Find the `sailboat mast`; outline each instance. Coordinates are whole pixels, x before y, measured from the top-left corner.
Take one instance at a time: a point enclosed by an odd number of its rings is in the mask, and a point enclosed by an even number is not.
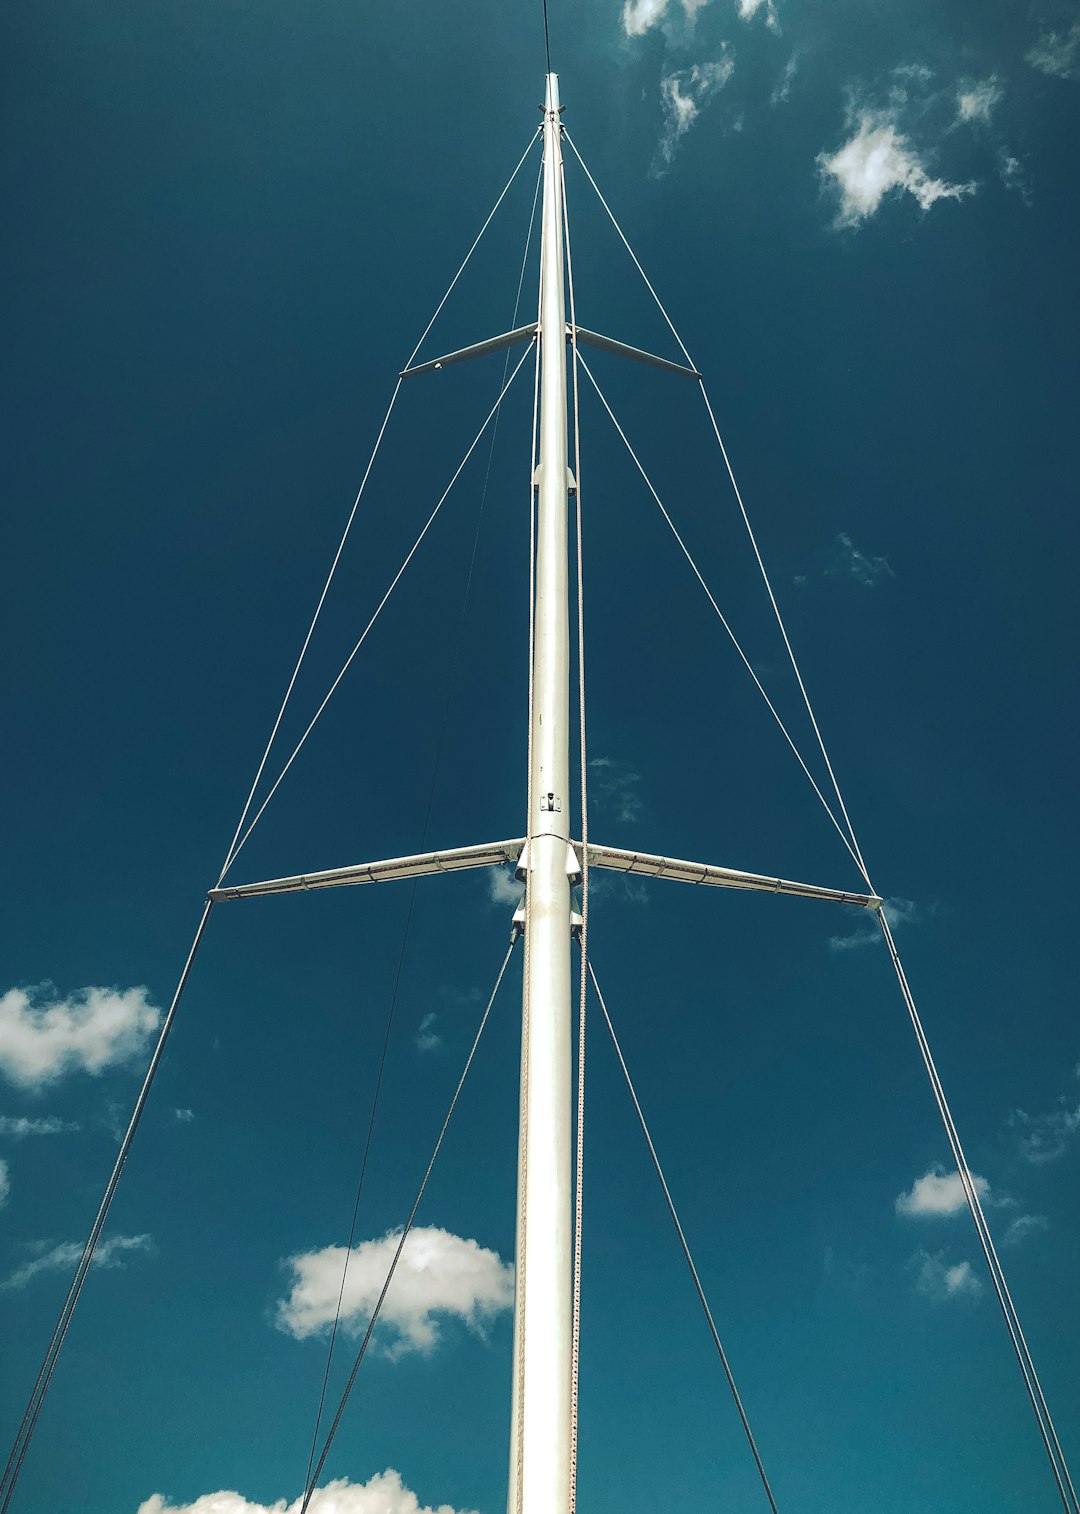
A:
[[[572,1310],[571,893],[572,853],[569,844],[569,670],[567,352],[564,289],[560,100],[557,75],[547,74],[544,114],[544,170],[541,257],[539,462],[534,481],[537,508],[529,836],[526,869],[527,893],[519,1150],[514,1371],[508,1514],[567,1514],[569,1499]]]

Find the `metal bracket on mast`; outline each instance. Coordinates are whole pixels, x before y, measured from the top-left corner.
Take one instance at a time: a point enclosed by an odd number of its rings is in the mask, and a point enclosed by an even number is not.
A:
[[[567,465],[566,474],[566,485],[568,493],[571,497],[577,493],[577,482],[571,469]],[[532,479],[533,489],[539,489],[541,484],[543,464],[536,465]]]
[[[566,849],[565,870],[572,886],[581,882],[582,868],[579,853],[572,844],[567,843]],[[515,877],[519,882],[526,882],[531,865],[529,852],[530,844],[527,839],[522,845],[516,862]]]

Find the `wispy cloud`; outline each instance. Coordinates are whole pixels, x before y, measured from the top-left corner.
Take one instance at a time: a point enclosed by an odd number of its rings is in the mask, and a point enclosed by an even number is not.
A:
[[[193,1122],[195,1118],[194,1112],[191,1108],[185,1107],[175,1107],[173,1113],[175,1122],[182,1124],[187,1124]]]
[[[64,1120],[56,1116],[49,1116],[34,1118],[23,1116],[6,1116],[0,1116],[0,1135],[18,1140],[33,1136],[45,1136],[79,1131],[81,1127],[78,1122]]]
[[[828,949],[834,953],[839,953],[870,945],[881,940],[881,931],[878,922],[864,908],[853,906],[851,910],[852,917],[858,916],[851,931],[842,935],[838,934],[828,937]],[[908,924],[919,923],[929,911],[919,907],[914,901],[897,897],[885,901],[882,908],[889,925],[894,929]]]
[[[948,1172],[936,1164],[915,1181],[909,1191],[896,1197],[895,1210],[901,1216],[922,1218],[931,1217],[935,1218],[950,1217],[967,1208],[967,1200],[959,1172]],[[988,1182],[983,1177],[973,1174],[973,1185],[981,1201],[987,1204],[994,1203]]]
[[[934,1303],[943,1303],[960,1300],[974,1300],[982,1294],[983,1286],[979,1278],[975,1275],[970,1262],[966,1260],[955,1263],[948,1262],[943,1253],[929,1253],[921,1249],[912,1259],[911,1265],[916,1270],[915,1287],[917,1292]]]
[[[1012,1220],[1004,1236],[1004,1244],[1011,1247],[1021,1244],[1032,1235],[1042,1233],[1049,1229],[1049,1222],[1045,1216],[1034,1214],[1026,1214],[1018,1216]]]
[[[916,150],[895,124],[882,116],[865,113],[860,118],[853,134],[834,155],[819,154],[817,161],[823,177],[832,180],[840,196],[835,225],[842,229],[854,229],[877,211],[886,197],[895,190],[911,194],[924,212],[941,199],[957,200],[975,192],[975,183],[952,184],[930,175]]]
[[[589,759],[589,793],[596,802],[599,809],[612,814],[617,820],[628,823],[635,821],[640,817],[644,806],[639,791],[641,776],[626,763],[618,759],[603,756]]]
[[[511,868],[507,867],[494,867],[487,869],[487,881],[490,902],[496,906],[516,908],[520,902],[524,892],[524,886],[517,881]]]
[[[1025,61],[1033,68],[1049,76],[1069,80],[1080,80],[1080,20],[1075,20],[1066,33],[1053,31],[1042,34],[1025,55]]]
[[[964,81],[958,86],[956,100],[957,118],[959,122],[989,124],[993,111],[1004,97],[1004,89],[997,76],[992,75],[983,81]]]
[[[42,1247],[37,1254],[7,1277],[0,1285],[0,1289],[13,1290],[24,1288],[38,1273],[50,1271],[70,1271],[78,1264],[84,1249],[81,1242],[64,1242],[47,1249]],[[94,1254],[93,1265],[102,1268],[113,1268],[123,1266],[127,1257],[133,1253],[153,1251],[153,1241],[149,1233],[135,1236],[116,1235],[100,1242]]]
[[[664,114],[664,126],[659,146],[659,155],[663,165],[671,165],[679,142],[697,119],[703,105],[728,83],[734,71],[734,58],[725,42],[721,58],[714,61],[692,65],[688,68],[664,75],[659,83]]]
[[[870,555],[857,548],[848,533],[840,532],[835,538],[826,572],[830,576],[850,578],[864,587],[875,587],[883,578],[896,576],[885,556]]]
[[[387,1354],[395,1359],[411,1351],[429,1352],[439,1341],[439,1315],[455,1316],[478,1332],[489,1319],[513,1305],[513,1267],[476,1242],[435,1227],[419,1227],[410,1232],[379,1319],[388,1335]],[[333,1246],[289,1258],[293,1279],[289,1296],[278,1303],[277,1319],[280,1328],[299,1339],[316,1334],[334,1322],[347,1255],[345,1247]],[[362,1243],[351,1252],[342,1303],[341,1326],[354,1334],[366,1326],[381,1291],[400,1239],[400,1230]]]
[[[1056,1107],[1042,1114],[1032,1116],[1022,1109],[1014,1109],[1008,1122],[1017,1133],[1020,1153],[1029,1163],[1041,1165],[1055,1161],[1063,1155],[1080,1128],[1080,1106],[1061,1096]]]
[[[9,1165],[5,1159],[0,1159],[0,1208],[7,1202],[11,1189]]]
[[[435,1028],[438,1018],[436,1012],[428,1012],[422,1018],[414,1037],[414,1043],[419,1051],[423,1053],[431,1053],[441,1048],[443,1044],[442,1036]]]
[[[816,159],[823,183],[837,198],[836,229],[856,229],[877,212],[889,197],[911,196],[924,212],[940,200],[958,200],[976,191],[975,182],[952,183],[932,175],[928,164],[934,147],[928,142],[917,145],[911,131],[919,123],[923,136],[931,98],[932,72],[923,65],[913,64],[894,69],[873,100],[859,90],[852,90],[845,121],[850,135],[835,153],[820,153]]]
[[[998,146],[996,153],[996,164],[1000,182],[1006,189],[1018,191],[1025,203],[1030,204],[1032,198],[1030,186],[1021,161],[1006,148]]]
[[[336,1479],[315,1490],[308,1505],[309,1514],[458,1514],[448,1503],[433,1507],[421,1505],[417,1495],[405,1486],[398,1472],[391,1468],[374,1475],[365,1483],[353,1483],[347,1478]],[[194,1502],[179,1505],[169,1502],[162,1494],[155,1494],[141,1504],[136,1514],[298,1514],[303,1502],[302,1496],[287,1504],[284,1498],[269,1505],[252,1501],[238,1493],[223,1490],[197,1497]]]
[[[790,96],[793,83],[799,67],[799,57],[798,53],[792,53],[786,63],[779,79],[770,96],[770,104],[774,106],[787,102]]]
[[[95,1075],[137,1057],[160,1022],[162,1012],[149,1001],[146,987],[123,989],[90,986],[61,1000],[50,983],[32,987],[16,987],[0,996],[0,1070],[13,1084],[38,1089],[77,1069]]]

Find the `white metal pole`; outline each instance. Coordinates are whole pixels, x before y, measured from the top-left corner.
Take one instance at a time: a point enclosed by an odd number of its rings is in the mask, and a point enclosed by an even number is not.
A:
[[[548,74],[544,115],[544,166],[540,314],[541,370],[535,588],[530,839],[527,854],[526,966],[524,992],[529,1028],[522,1059],[514,1382],[508,1514],[567,1514],[569,1503],[572,1239],[571,1066],[571,894],[567,868],[569,836],[569,672],[567,366],[561,203],[562,154],[558,78]]]

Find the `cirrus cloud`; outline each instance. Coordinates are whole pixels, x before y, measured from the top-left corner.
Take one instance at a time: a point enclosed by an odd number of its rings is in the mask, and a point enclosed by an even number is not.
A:
[[[734,58],[725,43],[720,58],[665,75],[661,78],[660,87],[665,123],[659,147],[660,159],[670,165],[679,142],[696,120],[703,105],[728,83],[734,71]]]
[[[1032,67],[1049,76],[1069,80],[1080,80],[1080,20],[1075,20],[1067,32],[1049,32],[1041,35],[1025,56],[1025,61]]]
[[[0,1283],[0,1289],[9,1291],[23,1288],[39,1273],[51,1271],[69,1271],[75,1268],[83,1255],[84,1243],[71,1241],[47,1247],[47,1243],[37,1243],[37,1253]],[[127,1255],[154,1251],[153,1238],[148,1234],[129,1236],[118,1234],[100,1242],[95,1251],[92,1265],[101,1268],[123,1267]]]

